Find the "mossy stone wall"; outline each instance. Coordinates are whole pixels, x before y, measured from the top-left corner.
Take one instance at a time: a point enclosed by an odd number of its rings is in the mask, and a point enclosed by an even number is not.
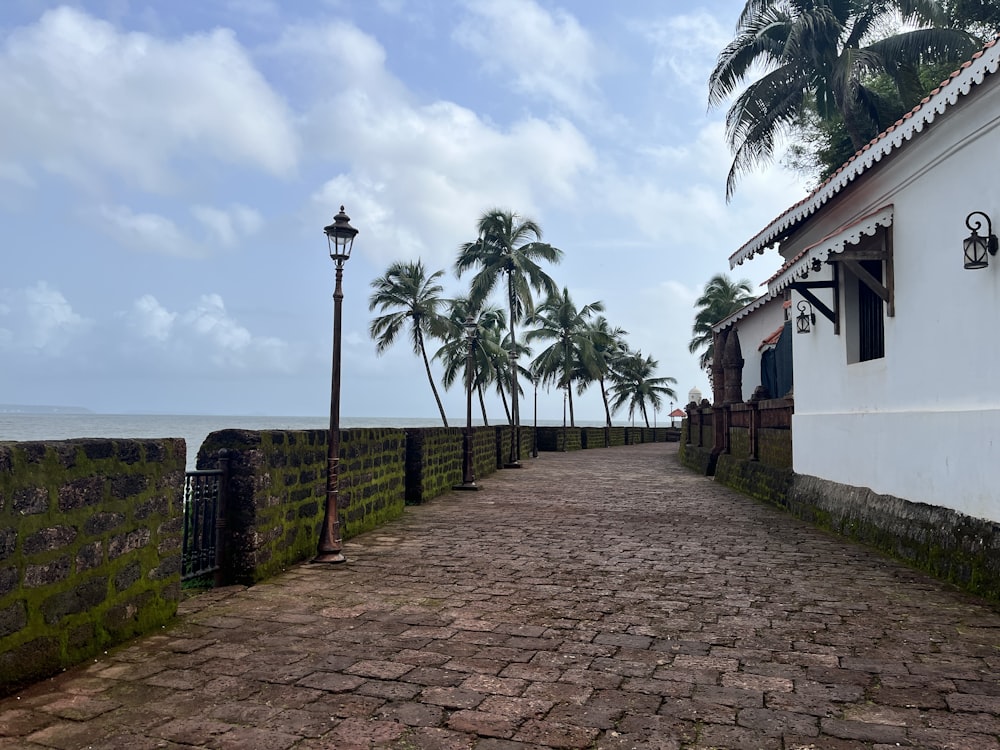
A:
[[[582,441],[582,428],[576,428],[556,426],[538,427],[538,450],[544,452],[565,450],[570,451],[580,450],[584,447]]]
[[[790,468],[773,466],[757,461],[737,457],[733,454],[719,454],[715,468],[715,481],[761,500],[782,506],[786,504],[789,490],[794,476]]]
[[[25,442],[0,444],[0,693],[7,693],[26,682],[41,679],[97,654],[104,649],[161,626],[174,615],[179,600],[183,517],[183,492],[186,454],[184,440],[90,439],[53,442]]]
[[[616,443],[610,442],[613,433],[609,433],[608,428],[600,427],[585,427],[580,429],[581,435],[581,443],[583,448],[588,449],[602,448],[606,447],[606,441],[613,445]],[[621,437],[622,445],[624,442],[624,428],[610,428],[613,430],[621,430]]]
[[[1000,524],[984,519],[971,517],[947,508],[912,502],[888,495],[881,495],[868,488],[845,485],[811,476],[794,475],[784,507],[798,517],[855,540],[868,544],[933,575],[995,602],[1000,602]]]
[[[463,430],[456,428],[424,428],[406,431],[406,485],[405,500],[407,504],[419,504],[448,490],[454,485],[462,481],[463,462]]]
[[[225,537],[226,545],[223,579],[228,582],[254,583],[274,575],[290,565],[315,555],[326,502],[327,430],[267,431],[224,430],[209,434],[198,453],[198,468],[211,468],[212,457],[225,447],[230,459]],[[338,473],[338,501],[342,538],[347,539],[401,515],[404,503],[406,432],[398,429],[354,429],[341,431]]]
[[[514,429],[509,425],[492,427],[496,432],[496,446],[497,468],[501,468],[510,461],[511,445]],[[534,426],[522,424],[519,429],[520,458],[523,462],[531,457],[534,443]]]
[[[702,475],[708,475],[713,462],[713,458],[711,454],[712,446],[699,446],[693,443],[685,443],[682,439],[679,449],[679,458],[682,464],[688,468]]]
[[[761,428],[758,432],[758,445],[759,461],[764,464],[779,468],[791,470],[792,466],[792,434],[790,429],[770,428]]]

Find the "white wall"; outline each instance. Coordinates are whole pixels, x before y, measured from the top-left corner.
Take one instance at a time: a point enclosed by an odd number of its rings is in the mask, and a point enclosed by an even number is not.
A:
[[[1000,178],[996,167],[1000,146],[1000,85],[958,106],[861,179],[821,211],[812,234],[828,232],[852,216],[861,216],[888,203],[894,204],[893,235],[896,317],[885,319],[885,358],[847,365],[846,331],[835,337],[831,324],[819,315],[814,334],[794,337],[795,403],[793,462],[795,471],[908,499],[942,506],[1000,522],[1000,298],[1000,255],[992,259],[988,270],[968,271],[963,268],[962,241],[969,233],[964,221],[969,211],[983,210],[994,220],[994,233],[1000,233]],[[796,247],[785,247],[782,254],[795,253]]]
[[[769,302],[737,322],[733,327],[738,331],[744,363],[742,385],[743,400],[748,401],[761,383],[761,342],[784,323],[784,315],[782,307],[783,301],[780,297]]]

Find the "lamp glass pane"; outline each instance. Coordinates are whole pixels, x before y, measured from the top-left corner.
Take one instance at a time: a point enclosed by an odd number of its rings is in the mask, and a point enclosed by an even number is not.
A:
[[[964,268],[972,270],[986,268],[988,264],[988,237],[980,237],[975,231],[971,236],[965,239],[963,243],[964,251]]]

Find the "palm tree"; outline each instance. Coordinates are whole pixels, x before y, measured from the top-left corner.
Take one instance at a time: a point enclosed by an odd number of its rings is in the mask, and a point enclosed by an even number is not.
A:
[[[598,367],[596,374],[581,371],[577,373],[577,377],[580,382],[578,393],[582,392],[582,388],[589,382],[595,381],[599,384],[606,415],[606,426],[610,428],[612,424],[612,415],[609,403],[607,388],[607,380],[615,365],[616,360],[629,349],[624,337],[629,333],[620,327],[612,328],[605,316],[599,316],[592,321],[588,322],[588,333],[593,343]]]
[[[717,274],[710,279],[702,295],[694,302],[697,310],[692,329],[693,336],[689,344],[689,352],[694,353],[700,349],[704,348],[698,363],[702,369],[709,370],[714,356],[713,334],[712,327],[743,307],[754,299],[750,282],[745,279],[735,282],[724,274]]]
[[[443,288],[437,281],[445,271],[437,271],[428,276],[421,260],[413,262],[394,262],[384,274],[370,283],[374,290],[369,299],[369,311],[378,310],[384,314],[372,320],[369,331],[371,336],[376,340],[376,352],[380,355],[393,344],[398,334],[408,325],[414,352],[422,357],[428,379],[444,425],[448,426],[447,418],[439,395],[434,382],[425,346],[425,335],[433,337],[443,335],[446,329],[444,320],[438,311]]]
[[[506,316],[502,309],[492,306],[475,309],[466,296],[450,300],[448,316],[445,323],[444,344],[434,355],[434,359],[441,360],[444,366],[442,381],[445,388],[450,388],[460,375],[464,375],[468,343],[465,325],[467,318],[472,316],[476,324],[473,346],[473,385],[479,401],[484,425],[489,425],[485,404],[484,387],[497,382],[496,362],[507,358],[501,344],[502,333],[506,326]]]
[[[627,353],[618,360],[616,370],[612,377],[612,411],[616,411],[624,404],[628,403],[628,417],[633,420],[636,410],[643,416],[646,428],[650,427],[647,408],[647,403],[656,410],[662,408],[663,398],[676,399],[676,394],[671,386],[676,384],[676,379],[669,377],[653,377],[659,363],[650,356],[643,357],[641,351]]]
[[[793,130],[804,107],[814,107],[823,121],[840,117],[856,151],[912,107],[927,93],[919,78],[919,67],[931,63],[967,60],[979,45],[968,32],[939,27],[947,22],[938,0],[747,0],[737,24],[736,37],[720,54],[709,80],[709,107],[718,107],[759,71],[764,72],[737,95],[726,115],[727,137],[735,156],[727,180],[726,197],[731,199],[738,177],[771,159],[778,137]],[[895,87],[895,96],[889,98],[870,85],[877,75],[887,76]],[[879,37],[880,30],[900,27],[901,23],[912,30]]]
[[[509,368],[513,435],[510,464],[517,467],[520,461],[518,391],[516,358],[518,351],[516,336],[516,323],[534,310],[532,290],[551,295],[557,291],[556,283],[540,268],[539,261],[555,263],[561,259],[563,251],[541,241],[541,228],[536,222],[505,209],[494,208],[483,214],[478,223],[476,240],[460,247],[455,269],[459,277],[468,269],[477,268],[471,283],[470,299],[475,305],[484,302],[501,279],[505,277],[510,329],[510,348],[512,364]]]
[[[573,376],[581,371],[590,374],[593,381],[600,370],[592,329],[588,328],[588,322],[594,313],[604,311],[604,304],[599,301],[591,303],[578,310],[570,297],[568,289],[564,288],[561,294],[550,295],[529,320],[529,324],[539,326],[528,331],[524,339],[529,342],[538,339],[553,342],[539,354],[532,363],[532,371],[537,374],[543,384],[557,383],[558,388],[566,388],[569,400],[570,426],[575,427],[572,387]]]

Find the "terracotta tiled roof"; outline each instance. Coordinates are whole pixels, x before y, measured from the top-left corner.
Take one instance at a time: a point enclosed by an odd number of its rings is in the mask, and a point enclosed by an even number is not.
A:
[[[787,209],[732,255],[729,260],[731,269],[755,254],[761,254],[784,234],[817,210],[855,179],[920,132],[938,116],[943,113],[1000,67],[1000,35],[988,43],[954,72],[916,106],[857,152],[821,185],[805,198]]]
[[[763,339],[757,351],[763,350],[765,347],[776,345],[784,329],[784,324],[783,324],[773,332],[770,335]]]

